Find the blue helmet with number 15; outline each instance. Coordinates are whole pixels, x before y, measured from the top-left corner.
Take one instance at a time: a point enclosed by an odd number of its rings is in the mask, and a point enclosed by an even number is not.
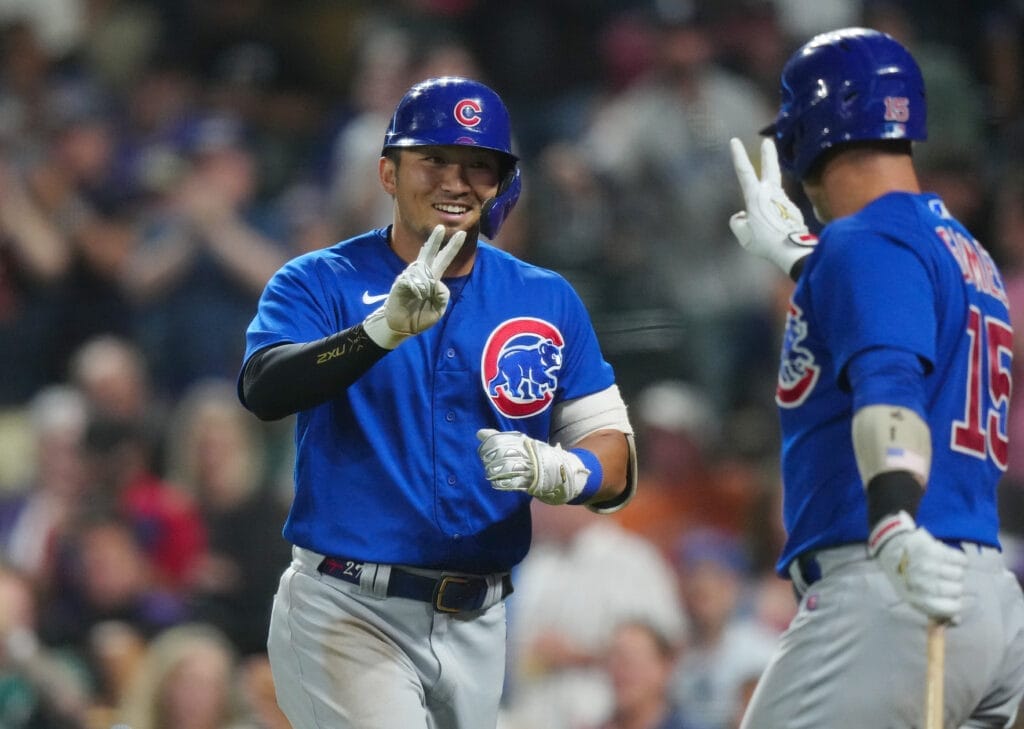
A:
[[[924,81],[919,67],[906,48],[889,35],[865,28],[848,28],[818,35],[795,52],[786,63],[781,76],[781,106],[775,121],[761,133],[775,137],[781,165],[802,180],[826,150],[842,143],[869,140],[926,140],[926,109]]]
[[[486,236],[493,239],[518,200],[521,192],[521,179],[517,156],[512,153],[511,127],[509,114],[500,97],[484,84],[462,77],[447,76],[424,80],[408,90],[397,106],[386,132],[382,152],[395,148],[426,146],[471,146],[490,150],[499,154],[503,164],[503,177],[496,196],[484,203],[479,230]]]

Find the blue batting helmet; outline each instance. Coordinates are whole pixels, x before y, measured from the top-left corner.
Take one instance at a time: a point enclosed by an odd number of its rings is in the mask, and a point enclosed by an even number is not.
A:
[[[781,106],[775,121],[762,132],[774,136],[782,166],[802,180],[820,155],[837,144],[866,140],[923,140],[927,138],[925,88],[921,71],[910,53],[891,36],[871,29],[849,28],[818,35],[795,52],[785,64],[781,78]]]
[[[484,204],[481,220],[481,232],[490,239],[496,236],[499,228],[518,200],[521,190],[521,180],[517,157],[512,151],[510,115],[500,97],[485,85],[467,78],[449,76],[429,79],[412,86],[399,103],[386,132],[382,151],[395,148],[436,145],[474,146],[496,152],[503,159],[506,169],[496,197]]]

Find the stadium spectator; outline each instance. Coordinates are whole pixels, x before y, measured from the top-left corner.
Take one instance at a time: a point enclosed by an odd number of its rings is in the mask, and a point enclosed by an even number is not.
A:
[[[238,402],[234,383],[217,380],[196,382],[185,394],[174,414],[169,445],[169,476],[194,497],[208,537],[208,547],[188,573],[186,585],[194,618],[219,628],[242,656],[265,652],[271,605],[266,597],[275,593],[280,575],[291,559],[290,547],[281,534],[281,527],[287,514],[287,505],[270,493],[264,477],[266,464],[257,424]]]
[[[616,626],[612,633],[608,650],[602,662],[609,677],[614,699],[611,715],[596,729],[701,729],[698,725],[685,720],[669,696],[668,689],[677,653],[678,647],[647,622],[635,621]]]
[[[100,514],[84,518],[62,546],[60,566],[57,571],[61,589],[52,591],[40,607],[39,638],[47,645],[65,650],[87,665],[92,654],[92,630],[111,621],[120,621],[134,628],[147,640],[164,628],[182,621],[188,616],[183,599],[160,585],[130,523],[117,517]]]
[[[240,712],[234,690],[236,658],[231,645],[219,631],[201,623],[188,623],[166,629],[154,637],[138,670],[127,690],[117,716],[119,722],[134,729],[228,729],[234,726]]]
[[[619,527],[615,522],[583,509],[559,510],[537,503],[532,509],[534,520],[534,543],[516,573],[516,592],[511,596],[508,633],[510,671],[507,682],[506,711],[507,729],[574,729],[584,723],[594,724],[611,712],[613,699],[609,679],[601,663],[615,625],[628,620],[644,620],[671,640],[678,640],[686,628],[672,565],[643,537]]]
[[[124,283],[136,306],[136,337],[146,356],[159,391],[177,397],[193,382],[206,377],[232,377],[245,344],[232,334],[246,327],[266,280],[285,260],[285,245],[279,241],[280,222],[254,200],[256,189],[255,162],[236,118],[210,115],[187,124],[179,140],[187,165],[179,180],[171,186],[143,236],[139,249],[124,268]]]
[[[746,682],[760,674],[768,663],[776,646],[777,634],[752,620],[744,603],[746,596],[747,560],[740,541],[728,534],[709,529],[695,531],[683,537],[678,547],[676,567],[690,629],[672,680],[671,695],[685,717],[709,729],[729,729],[743,698],[741,690]]]
[[[74,662],[42,644],[37,633],[38,594],[31,578],[8,564],[0,562],[0,725],[6,729],[86,729],[90,697],[88,683]]]
[[[28,408],[32,439],[30,450],[30,479],[0,500],[0,550],[4,559],[30,579],[36,589],[50,590],[55,564],[55,547],[71,527],[86,501],[87,480],[82,448],[87,419],[86,401],[75,389],[62,385],[51,385],[39,391],[32,400]]]
[[[129,336],[101,334],[86,341],[72,354],[68,366],[67,381],[84,396],[92,417],[114,419],[135,424],[152,456],[153,470],[162,472],[168,413],[168,402],[154,388],[149,363],[135,340]]]
[[[90,507],[95,511],[118,515],[130,524],[147,556],[155,579],[172,590],[182,590],[206,547],[207,534],[193,498],[161,477],[154,468],[151,448],[141,425],[135,421],[99,415],[90,419],[85,432],[85,450],[90,492]]]
[[[607,184],[607,199],[614,221],[610,250],[619,268],[616,307],[622,310],[645,310],[647,319],[656,315],[671,324],[662,335],[670,336],[673,328],[683,331],[671,351],[658,351],[658,362],[640,362],[641,370],[672,362],[676,375],[695,383],[722,412],[739,407],[750,394],[743,388],[749,374],[775,359],[774,342],[767,338],[770,300],[777,273],[736,251],[725,222],[737,203],[727,143],[731,136],[755,140],[759,121],[771,111],[756,85],[718,64],[708,5],[658,2],[655,64],[650,71],[600,107],[580,135],[580,155]]]

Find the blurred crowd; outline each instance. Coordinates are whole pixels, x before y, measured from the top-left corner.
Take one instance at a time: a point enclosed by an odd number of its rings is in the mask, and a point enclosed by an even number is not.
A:
[[[265,281],[288,258],[390,221],[390,201],[376,182],[376,165],[389,113],[412,82],[444,74],[472,76],[494,87],[509,105],[524,172],[524,196],[495,244],[566,275],[586,301],[637,428],[642,476],[636,501],[612,518],[536,504],[534,547],[518,571],[509,607],[509,664],[503,729],[731,729],[795,603],[788,585],[773,573],[781,538],[774,386],[782,311],[792,283],[735,243],[726,221],[741,205],[727,144],[736,135],[751,149],[776,108],[778,74],[788,53],[820,30],[863,24],[891,33],[911,48],[926,76],[931,140],[916,151],[924,186],[938,192],[1004,267],[1013,312],[1024,310],[1024,6],[1012,0],[329,0],[5,0],[0,15],[0,728],[286,729],[274,702],[264,647],[271,599],[290,550],[279,533],[290,500],[291,420],[262,424],[240,407],[234,390],[246,329]],[[1001,493],[1007,558],[1024,578],[1024,448],[1014,448]],[[1024,437],[1023,403],[1013,409],[1011,438]]]

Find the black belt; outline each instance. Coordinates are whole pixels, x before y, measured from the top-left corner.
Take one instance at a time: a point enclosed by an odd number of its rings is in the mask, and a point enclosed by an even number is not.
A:
[[[789,572],[798,600],[808,588],[823,577],[823,569],[816,555],[822,552],[829,552],[829,547],[822,550],[811,550],[798,555],[790,565]],[[981,554],[987,549],[998,549],[992,546],[964,540],[941,540],[947,544],[969,554],[976,553]]]
[[[805,585],[809,586],[821,579],[822,575],[821,567],[815,558],[814,551],[799,555],[796,559],[797,568]]]
[[[811,585],[821,579],[822,575],[821,568],[812,551],[800,555],[793,560],[789,569],[793,591],[797,600],[801,600],[803,596]]]
[[[386,593],[390,597],[398,597],[430,603],[437,612],[454,613],[479,610],[485,603],[490,588],[487,577],[456,574],[443,575],[439,578],[416,574],[398,567],[391,567]],[[325,557],[318,566],[317,571],[358,586],[364,563],[343,558]],[[510,575],[506,574],[502,576],[501,597],[506,597],[514,591]]]

